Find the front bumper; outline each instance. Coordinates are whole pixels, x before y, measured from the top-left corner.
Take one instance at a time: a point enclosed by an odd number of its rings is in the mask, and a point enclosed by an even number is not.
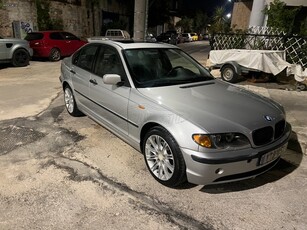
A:
[[[280,154],[287,148],[287,144],[291,133],[291,127],[288,123],[283,136],[274,142],[266,146],[260,148],[254,149],[253,148],[241,150],[240,156],[232,157],[230,152],[221,153],[222,156],[229,155],[229,157],[218,158],[210,157],[205,157],[205,154],[188,149],[181,148],[181,150],[185,160],[186,166],[187,180],[191,183],[204,185],[211,184],[228,182],[252,178],[269,170],[276,165],[280,158]],[[273,151],[278,151],[278,154],[271,160],[264,164],[259,164],[261,157],[265,154]]]

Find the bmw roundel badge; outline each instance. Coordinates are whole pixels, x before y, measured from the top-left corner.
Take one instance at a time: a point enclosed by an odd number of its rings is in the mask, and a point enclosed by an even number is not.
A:
[[[266,115],[264,117],[266,121],[270,121],[269,122],[274,120],[274,118],[270,116]]]

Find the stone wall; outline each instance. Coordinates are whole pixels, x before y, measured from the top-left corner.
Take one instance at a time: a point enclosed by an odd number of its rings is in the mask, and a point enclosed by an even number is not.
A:
[[[50,8],[50,17],[53,19],[60,19],[63,21],[64,29],[63,27],[64,30],[72,33],[80,37],[86,37],[89,33],[87,19],[87,9],[85,4],[85,0],[82,0],[81,5],[71,4],[65,3],[57,1],[51,1]]]
[[[37,24],[36,21],[37,21],[36,14],[36,9],[35,2],[31,0],[2,0],[3,4],[2,3],[2,8],[0,11],[0,34],[3,36],[8,37],[12,37],[14,36],[13,29],[13,23],[14,21],[18,21],[26,23],[29,23],[31,26]]]
[[[101,0],[98,4],[93,7],[89,6],[87,0],[50,0],[50,15],[51,19],[59,19],[63,21],[64,30],[71,32],[80,37],[89,37],[95,35],[100,35],[102,25],[103,13],[104,11],[111,12],[118,14],[121,19],[129,23],[129,15],[133,15],[133,7],[132,10],[127,6],[134,2],[130,0],[125,1],[121,0]],[[38,31],[37,18],[37,12],[35,0],[2,0],[3,4],[0,10],[0,36],[10,37],[14,37],[13,22],[18,21],[22,22],[22,25],[29,25],[33,31]],[[24,37],[24,34],[20,35]]]

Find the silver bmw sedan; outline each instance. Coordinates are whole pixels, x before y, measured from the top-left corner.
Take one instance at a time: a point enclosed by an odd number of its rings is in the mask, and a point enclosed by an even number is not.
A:
[[[278,161],[282,152],[286,148],[291,131],[291,127],[286,121],[285,111],[281,105],[273,101],[212,77],[209,71],[176,46],[159,43],[123,43],[112,41],[95,41],[82,47],[71,56],[62,61],[60,78],[64,92],[64,100],[68,113],[73,116],[85,114],[114,133],[143,154],[148,170],[157,181],[166,186],[175,187],[187,182],[203,185],[233,181],[254,177],[272,168]]]

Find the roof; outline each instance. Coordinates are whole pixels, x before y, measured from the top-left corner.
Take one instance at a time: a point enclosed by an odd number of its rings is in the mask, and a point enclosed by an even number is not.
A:
[[[134,42],[128,43],[109,40],[93,40],[89,42],[92,43],[96,43],[112,45],[122,49],[130,49],[149,48],[179,48],[176,46],[164,43],[159,43],[141,42]]]

